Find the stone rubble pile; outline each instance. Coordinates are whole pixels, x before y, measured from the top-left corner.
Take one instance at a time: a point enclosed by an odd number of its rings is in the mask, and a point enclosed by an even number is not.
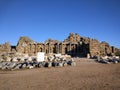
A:
[[[114,63],[115,64],[120,63],[120,57],[118,56],[110,56],[112,57],[108,56],[103,56],[105,57],[101,57],[97,59],[98,62],[106,64]]]
[[[29,56],[21,54],[19,55],[18,55],[15,57],[11,58],[12,57],[6,56],[10,58],[8,58],[5,60],[2,58],[0,60],[0,69],[3,70],[11,70],[26,69],[36,68],[45,67],[60,67],[69,66],[67,65],[71,66],[75,66],[76,64],[73,59],[74,58],[72,58],[68,55],[64,55],[58,54],[46,55],[44,58],[46,59],[43,61],[39,61],[37,60],[37,56]]]

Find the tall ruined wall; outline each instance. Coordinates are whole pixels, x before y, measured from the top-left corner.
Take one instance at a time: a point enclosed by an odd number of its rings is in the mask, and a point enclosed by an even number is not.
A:
[[[62,42],[67,43],[76,43],[80,42],[81,38],[76,32],[76,34],[70,33],[68,37]]]
[[[114,49],[114,54],[120,56],[120,49],[113,47]]]
[[[63,51],[65,51],[63,52],[69,54],[73,56],[82,56],[80,57],[84,56],[87,56],[87,53],[89,53],[89,46],[90,38],[86,38],[79,36],[77,33],[73,34],[75,33],[70,33],[68,37],[63,41],[64,45],[63,43],[64,49]]]
[[[20,38],[16,47],[17,52],[24,53],[30,53],[32,51],[33,53],[33,49],[35,46],[31,44],[35,44],[33,43],[35,42],[28,37],[20,37]]]
[[[31,55],[33,55],[38,52],[52,53],[56,53],[67,54],[74,56],[87,56],[88,52],[92,57],[99,55],[111,55],[109,54],[114,53],[113,50],[110,45],[106,42],[101,42],[101,43],[97,40],[79,36],[78,34],[70,33],[68,37],[62,42],[58,41],[59,40],[55,40],[49,39],[44,42],[46,43],[34,43],[34,41],[27,37],[21,37],[18,42],[17,49],[18,52],[27,53]]]
[[[111,55],[113,53],[112,50],[111,46],[106,42],[101,42],[100,45],[100,54],[103,55]]]
[[[15,52],[22,53],[30,55],[34,55],[38,52],[45,52],[46,54],[49,53],[55,53],[68,54],[72,56],[77,56],[81,57],[85,56],[86,57],[88,53],[89,53],[91,57],[93,57],[97,55],[110,55],[118,51],[117,50],[115,47],[111,47],[107,42],[101,42],[101,44],[98,40],[94,39],[91,39],[86,37],[82,37],[75,33],[74,35],[74,33],[70,33],[68,37],[62,42],[58,41],[59,40],[55,40],[49,39],[44,42],[46,43],[37,43],[29,38],[30,37],[20,37],[19,41],[18,42],[17,46],[12,46],[8,43],[6,43],[2,45],[0,45],[0,53],[5,52],[13,52],[13,51]]]
[[[96,56],[100,54],[100,45],[99,41],[95,39],[91,39],[89,44],[90,52],[91,57],[92,57]]]
[[[3,53],[10,52],[11,50],[11,46],[8,42],[4,44],[1,44],[0,47],[0,54]]]

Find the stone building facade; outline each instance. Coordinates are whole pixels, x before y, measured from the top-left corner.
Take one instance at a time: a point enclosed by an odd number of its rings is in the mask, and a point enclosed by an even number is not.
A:
[[[28,37],[20,37],[19,41],[18,42],[17,46],[11,46],[11,47],[10,49],[10,45],[6,44],[5,45],[6,48],[2,48],[2,50],[0,45],[0,51],[6,50],[6,52],[10,51],[13,52],[17,52],[27,54],[31,56],[31,55],[35,55],[38,52],[45,52],[47,54],[52,53],[56,53],[67,54],[72,56],[85,57],[88,55],[86,54],[90,54],[91,57],[93,57],[97,55],[110,55],[115,53],[116,51],[116,47],[115,49],[112,45],[111,47],[107,42],[101,42],[101,43],[97,40],[96,39],[92,39],[84,37],[82,37],[75,33],[74,35],[74,33],[70,33],[68,37],[63,41],[61,42],[57,40],[55,40],[49,39],[44,42],[46,43],[37,43],[32,40]]]

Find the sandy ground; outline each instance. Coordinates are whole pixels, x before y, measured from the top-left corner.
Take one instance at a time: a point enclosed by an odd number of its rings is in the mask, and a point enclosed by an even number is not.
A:
[[[76,59],[77,66],[73,66],[62,67],[42,68],[28,69],[24,70],[10,71],[0,71],[0,90],[120,90],[120,63],[118,64],[103,64],[97,63],[92,60],[83,59],[77,58],[79,59]]]

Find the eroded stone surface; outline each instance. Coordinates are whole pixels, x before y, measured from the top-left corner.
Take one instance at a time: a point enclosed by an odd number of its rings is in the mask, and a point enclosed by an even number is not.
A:
[[[68,37],[63,41],[61,42],[57,40],[55,40],[49,39],[44,42],[46,43],[40,43],[40,42],[38,43],[32,40],[28,37],[20,37],[19,41],[18,42],[17,46],[12,46],[8,43],[7,43],[0,45],[0,57],[1,55],[0,59],[1,58],[15,57],[13,56],[17,54],[15,53],[28,54],[26,55],[30,56],[36,55],[37,52],[45,52],[46,54],[55,53],[67,54],[73,56],[83,57],[87,57],[88,53],[89,54],[91,58],[92,57],[99,55],[111,55],[115,53],[118,49],[112,46],[112,47],[106,42],[99,42],[98,40],[89,38],[90,37],[82,37],[79,35],[75,33],[74,35],[74,33],[70,33]]]

